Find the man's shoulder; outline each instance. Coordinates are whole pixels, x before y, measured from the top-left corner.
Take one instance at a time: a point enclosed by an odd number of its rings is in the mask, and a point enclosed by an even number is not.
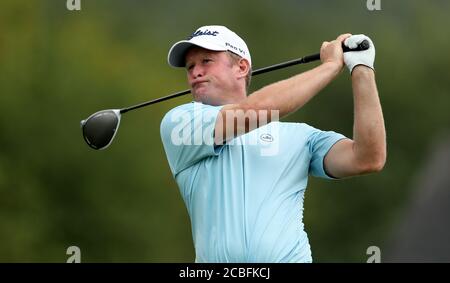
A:
[[[180,105],[177,106],[169,110],[165,115],[165,117],[169,116],[175,113],[181,113],[199,111],[204,112],[202,111],[207,111],[209,110],[219,108],[216,106],[214,106],[194,101]]]
[[[161,126],[162,126],[171,120],[171,116],[177,113],[187,113],[191,111],[191,108],[192,110],[194,106],[194,102],[190,102],[188,103],[183,104],[173,107],[173,108],[166,112],[161,121]]]
[[[164,116],[161,121],[160,126],[161,131],[171,129],[178,125],[192,122],[196,120],[203,122],[209,122],[213,121],[212,117],[216,116],[222,106],[214,106],[193,101],[175,107],[169,110]]]
[[[170,109],[165,115],[166,116],[171,114],[172,113],[177,111],[188,110],[194,107],[194,101],[187,103],[176,106]]]
[[[306,123],[298,122],[278,122],[279,126],[289,131],[290,130],[295,130],[299,131],[310,132],[318,129]]]

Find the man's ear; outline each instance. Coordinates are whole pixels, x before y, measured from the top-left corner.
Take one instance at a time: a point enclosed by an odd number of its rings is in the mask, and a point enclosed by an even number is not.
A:
[[[244,58],[240,58],[238,64],[239,69],[238,70],[238,77],[241,78],[243,77],[244,79],[247,75],[249,71],[250,73],[250,66],[249,62],[245,59]]]

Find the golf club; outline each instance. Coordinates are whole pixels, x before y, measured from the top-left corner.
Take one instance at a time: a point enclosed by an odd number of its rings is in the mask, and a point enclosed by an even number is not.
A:
[[[104,110],[94,113],[86,119],[81,121],[81,126],[84,139],[91,148],[99,150],[107,148],[110,145],[116,134],[121,120],[121,114],[140,108],[190,93],[189,89],[166,96],[122,109],[114,109]],[[258,69],[252,72],[252,76],[257,75],[291,66],[320,60],[320,53],[309,55],[304,57],[281,63]],[[351,49],[342,44],[343,52],[368,50],[370,44],[367,40],[363,40],[355,49]]]

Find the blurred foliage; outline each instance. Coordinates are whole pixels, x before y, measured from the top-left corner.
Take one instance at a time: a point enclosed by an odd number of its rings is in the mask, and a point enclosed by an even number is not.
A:
[[[125,107],[187,88],[184,71],[168,67],[166,61],[168,48],[201,25],[212,24],[226,25],[246,39],[256,68],[317,52],[322,42],[345,32],[369,34],[375,43],[377,52],[375,65],[379,90],[385,116],[388,140],[388,161],[383,173],[333,182],[310,178],[305,205],[305,220],[315,262],[363,262],[367,259],[366,248],[372,245],[383,246],[396,220],[396,216],[409,198],[409,191],[432,140],[450,129],[449,97],[450,38],[448,34],[450,3],[446,1],[393,1],[381,0],[382,11],[367,11],[365,0],[329,1],[260,0],[256,1],[193,1],[81,0],[82,11],[67,11],[66,1],[4,0],[0,2],[0,262],[65,262],[67,246],[80,246],[83,262],[193,262],[194,254],[188,215],[168,167],[159,135],[159,123],[165,112],[177,105],[190,101],[190,97],[178,98],[125,115],[114,143],[105,151],[95,151],[88,148],[81,137],[80,120],[99,110]],[[350,76],[345,68],[342,75],[306,106],[285,120],[306,122],[321,129],[332,129],[351,137],[353,113]],[[313,64],[279,71],[253,79],[252,90],[311,68]]]

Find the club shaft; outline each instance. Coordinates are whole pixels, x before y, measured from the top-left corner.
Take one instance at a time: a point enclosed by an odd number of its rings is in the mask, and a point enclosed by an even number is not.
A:
[[[253,76],[284,68],[296,65],[301,64],[307,63],[320,60],[320,53],[310,55],[300,58],[273,65],[265,67],[252,71],[252,76]],[[157,103],[187,94],[191,92],[189,88],[186,90],[182,91],[149,101],[122,109],[120,111],[121,114],[125,113],[129,111],[144,107],[153,104]],[[365,50],[369,48],[369,44],[365,39],[356,49],[350,49],[343,45],[343,52],[354,51],[358,51]]]
[[[190,93],[190,89],[188,89],[183,91],[182,91],[169,95],[153,100],[149,101],[139,104],[132,106],[126,108],[120,109],[120,113],[122,114],[127,112],[133,110],[143,107],[153,104],[161,102],[167,100]]]
[[[265,67],[252,71],[252,76],[261,74],[280,69],[292,66],[294,65],[306,63],[318,60],[320,59],[320,54],[315,54],[313,55],[307,56],[289,61],[269,66]],[[157,103],[187,94],[192,90],[188,89],[183,91],[182,91],[169,95],[153,100],[125,108],[121,109],[120,112],[122,114],[127,112],[133,110],[153,104]]]

